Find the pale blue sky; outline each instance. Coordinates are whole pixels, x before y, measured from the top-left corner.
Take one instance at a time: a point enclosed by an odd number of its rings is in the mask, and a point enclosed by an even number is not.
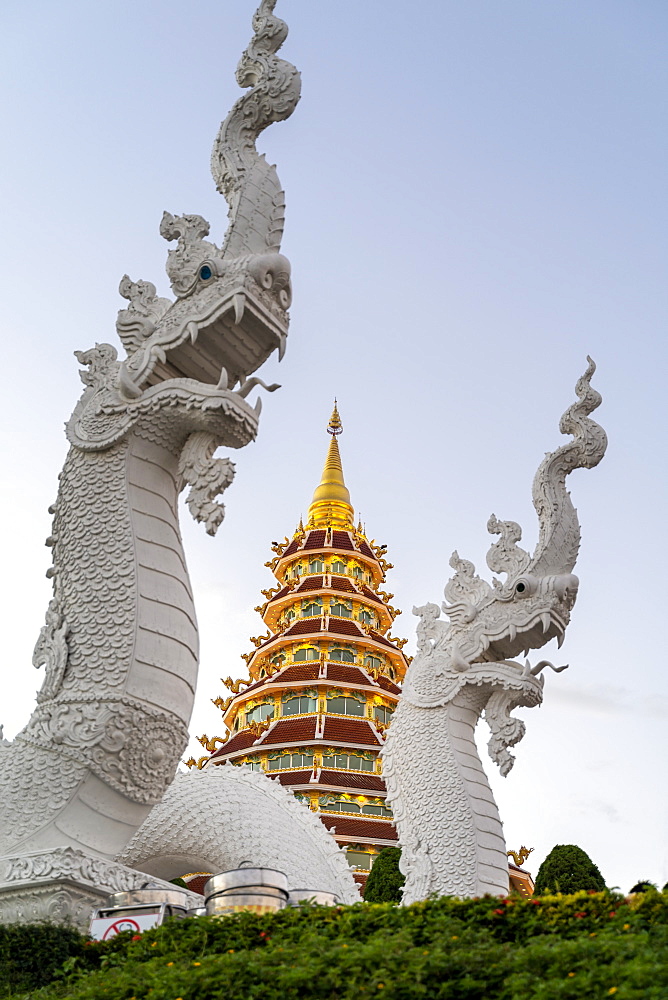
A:
[[[600,366],[594,380],[605,397],[599,415],[611,442],[601,467],[573,474],[570,485],[582,519],[581,590],[565,646],[546,653],[571,669],[547,679],[544,707],[524,714],[529,728],[510,777],[493,781],[510,847],[533,846],[532,870],[556,842],[576,842],[589,851],[609,883],[627,888],[638,878],[668,880],[665,791],[666,730],[665,595],[666,129],[668,7],[663,2],[602,0],[443,0],[433,3],[279,0],[277,11],[291,26],[283,52],[303,73],[303,98],[291,120],[271,128],[259,143],[277,165],[288,196],[284,250],[292,259],[295,294],[287,358],[264,368],[284,389],[265,400],[259,442],[237,455],[237,480],[226,496],[228,519],[213,542],[185,518],[184,530],[202,632],[202,673],[192,732],[222,733],[211,698],[222,692],[218,677],[241,674],[248,637],[262,626],[252,609],[271,580],[265,568],[270,541],[292,531],[319,477],[332,397],[337,394],[345,427],[341,448],[352,499],[396,566],[387,582],[400,608],[440,599],[453,547],[484,569],[489,513],[521,521],[529,545],[537,537],[530,482],[543,453],[562,443],[556,427],[590,352]],[[201,213],[211,221],[214,240],[224,233],[226,209],[208,174],[209,151],[219,123],[239,93],[232,72],[249,36],[253,0],[213,3],[6,0],[0,13],[3,253],[0,285],[5,375],[2,392],[5,658],[0,717],[10,737],[26,722],[39,678],[29,661],[48,598],[48,515],[65,449],[62,427],[81,389],[72,352],[114,337],[122,273],[154,281],[166,295],[165,244],[157,233],[162,211]],[[414,644],[414,618],[407,612],[396,625]]]

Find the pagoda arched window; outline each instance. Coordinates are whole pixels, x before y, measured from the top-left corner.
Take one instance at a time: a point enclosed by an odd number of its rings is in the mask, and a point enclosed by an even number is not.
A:
[[[387,725],[390,723],[393,713],[393,709],[383,705],[376,705],[374,708],[374,719],[382,724]]]
[[[252,722],[259,723],[266,721],[274,717],[274,703],[273,702],[266,702],[256,705],[252,708],[246,711],[246,722],[248,723]]]
[[[338,696],[328,697],[327,702],[327,709],[329,713],[363,718],[365,710],[365,701],[351,696]]]
[[[286,659],[285,654],[279,653],[271,658],[271,663],[277,667],[281,667],[284,663]]]
[[[302,617],[316,617],[322,615],[322,598],[312,598],[302,604],[301,613]]]
[[[338,812],[352,814],[361,814],[361,807],[358,803],[342,797],[341,798],[331,795],[320,796],[320,808],[325,811],[330,812]]]
[[[359,578],[363,577],[364,573],[363,569],[359,565],[354,565],[352,569],[352,574],[355,578]]]
[[[346,618],[352,618],[352,603],[338,600],[332,603],[329,610],[330,615]]]
[[[370,871],[376,856],[360,850],[346,850],[346,858],[349,866],[355,870]]]
[[[349,663],[355,663],[355,655],[350,649],[336,648],[330,651],[329,656],[331,660]]]
[[[343,561],[339,560],[334,560],[331,565],[331,572],[338,574],[345,574],[347,569],[346,565]]]
[[[383,664],[382,658],[371,654],[366,654],[364,661],[364,666],[371,670],[380,670]]]
[[[380,816],[386,818],[392,818],[393,816],[392,810],[383,803],[379,801],[375,803],[367,803],[363,805],[361,811],[363,815]]]
[[[320,558],[315,558],[309,562],[309,573],[313,574],[322,573],[324,570],[324,561]]]
[[[374,761],[372,757],[366,757],[355,754],[341,753],[335,754],[327,754],[323,755],[323,767],[358,771],[373,772],[374,768]]]
[[[317,708],[317,702],[316,698],[309,696],[297,696],[287,700],[283,703],[282,716],[289,716],[305,714],[315,712]]]
[[[304,753],[285,753],[269,759],[267,767],[268,771],[284,770],[284,769],[312,767],[314,759],[312,754]]]
[[[375,616],[366,608],[362,608],[359,612],[358,616],[358,620],[368,625],[375,623]]]
[[[311,647],[304,647],[306,648],[301,648],[295,651],[293,658],[296,662],[317,660],[319,657],[318,649]]]

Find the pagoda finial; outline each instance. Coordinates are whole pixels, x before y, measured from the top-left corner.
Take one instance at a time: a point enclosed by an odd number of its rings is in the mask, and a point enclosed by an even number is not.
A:
[[[327,527],[352,528],[354,524],[354,512],[350,499],[350,494],[345,484],[337,437],[344,431],[335,399],[334,406],[327,429],[331,439],[320,483],[314,492],[313,499],[308,511],[308,527]]]

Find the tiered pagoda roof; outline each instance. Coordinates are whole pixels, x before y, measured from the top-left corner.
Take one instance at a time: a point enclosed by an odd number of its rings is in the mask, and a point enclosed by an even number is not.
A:
[[[342,427],[336,404],[328,428],[331,438],[320,484],[315,491],[305,527],[301,520],[293,536],[273,545],[274,558],[266,564],[276,576],[277,586],[262,593],[267,600],[256,609],[262,616],[267,633],[251,639],[255,651],[244,655],[248,668],[249,680],[223,681],[232,693],[226,700],[216,698],[229,734],[224,738],[202,736],[200,741],[210,754],[190,766],[248,765],[278,779],[316,813],[346,851],[357,881],[363,885],[374,858],[383,847],[396,844],[397,836],[387,804],[379,755],[408,663],[401,649],[406,642],[390,636],[391,625],[400,612],[389,604],[393,596],[380,589],[391,566],[385,559],[386,547],[369,540],[360,522],[355,527],[354,512],[344,479],[338,443]]]

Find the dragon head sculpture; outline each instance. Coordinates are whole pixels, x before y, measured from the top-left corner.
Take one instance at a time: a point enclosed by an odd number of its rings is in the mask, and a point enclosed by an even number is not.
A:
[[[168,443],[179,454],[182,479],[194,486],[187,501],[194,515],[214,534],[224,511],[212,498],[230,483],[234,470],[230,460],[211,460],[217,446],[241,447],[255,437],[261,400],[252,409],[245,398],[257,384],[271,392],[278,387],[250,377],[275,350],[283,357],[288,329],[291,294],[289,261],[279,253],[286,202],[276,171],[256,149],[256,138],[270,123],[289,118],[300,97],[300,76],[295,67],[274,55],[287,36],[287,25],[272,13],[277,0],[262,0],[253,18],[254,35],[237,68],[238,85],[250,89],[235,104],[218,131],[212,158],[213,181],[229,202],[229,225],[221,248],[206,239],[210,224],[198,214],[175,216],[165,212],[159,230],[163,237],[177,246],[168,252],[167,270],[175,300],[158,296],[154,283],[122,277],[119,290],[129,305],[119,312],[116,329],[128,356],[120,361],[113,346],[103,343],[75,356],[89,370],[81,373],[86,389],[66,427],[70,443],[84,451],[103,451],[121,440],[148,415],[169,414]]]
[[[449,565],[456,571],[445,587],[446,602],[441,606],[450,623],[440,620],[441,608],[432,603],[412,610],[422,619],[418,629],[418,652],[405,678],[403,698],[418,707],[434,707],[447,704],[469,684],[479,690],[492,731],[489,751],[505,775],[514,762],[506,747],[518,741],[524,733],[523,723],[508,716],[509,709],[518,705],[536,705],[542,700],[542,668],[553,665],[543,660],[535,666],[513,662],[513,657],[540,648],[556,637],[560,647],[578,591],[578,579],[573,573],[580,542],[579,521],[564,482],[573,469],[596,467],[606,451],[606,432],[588,416],[600,405],[601,395],[590,385],[595,366],[589,357],[587,369],[576,385],[577,401],[564,413],[559,430],[573,439],[552,453],[548,453],[538,469],[533,484],[533,500],[540,524],[539,540],[533,555],[520,547],[521,529],[515,521],[501,521],[493,514],[487,523],[488,532],[499,537],[487,553],[487,564],[493,572],[506,575],[504,580],[495,577],[491,586],[476,574],[474,565],[454,552]],[[498,685],[505,691],[502,720],[490,690]]]

